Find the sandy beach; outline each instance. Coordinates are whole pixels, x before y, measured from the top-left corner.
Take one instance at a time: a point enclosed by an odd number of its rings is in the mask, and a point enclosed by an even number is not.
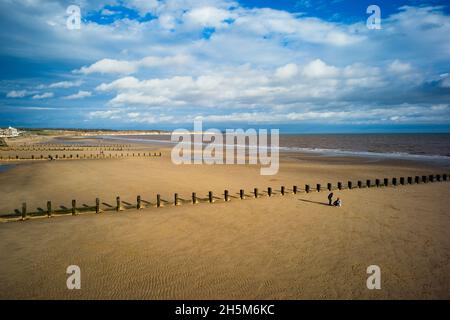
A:
[[[261,176],[257,165],[174,165],[170,159],[170,149],[155,146],[133,145],[136,150],[162,152],[162,157],[134,157],[74,160],[2,162],[16,165],[0,173],[0,214],[13,213],[26,201],[29,212],[44,210],[49,199],[55,207],[69,207],[73,198],[80,205],[93,206],[96,197],[101,198],[103,214],[88,213],[72,216],[32,219],[22,222],[0,222],[0,299],[310,299],[413,299],[450,299],[450,244],[448,240],[449,216],[449,182],[391,187],[334,191],[343,201],[343,208],[326,206],[327,191],[292,194],[291,189],[294,184],[302,190],[305,184],[322,184],[363,180],[447,173],[448,168],[409,161],[323,156],[290,153],[281,155],[280,172],[274,176]],[[79,265],[82,273],[82,290],[66,289],[66,268],[70,265]],[[368,265],[380,265],[382,277],[382,290],[368,290],[366,286]],[[119,212],[109,209],[115,205],[116,196],[120,196],[126,208],[135,206],[137,194],[147,201],[148,208],[141,210],[130,209]],[[177,207],[163,201],[173,201],[174,192],[187,202]],[[192,192],[196,192],[201,203],[194,205],[188,203]],[[206,203],[209,190],[218,198],[214,204]],[[156,194],[160,194],[164,207],[155,209]],[[262,195],[255,200],[250,194],[257,187]],[[223,202],[224,189],[229,190],[231,201]],[[245,189],[246,200],[238,199],[239,189]],[[272,187],[275,195],[269,198],[266,193],[267,187]],[[288,193],[284,196],[280,195],[280,186],[286,186]]]

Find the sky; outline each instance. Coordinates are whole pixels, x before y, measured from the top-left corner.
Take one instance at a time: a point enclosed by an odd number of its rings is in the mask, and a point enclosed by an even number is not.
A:
[[[450,132],[450,5],[449,1],[303,0],[244,0],[240,1],[218,0],[73,0],[69,1],[1,0],[0,5],[0,126],[55,128],[164,129],[191,128],[194,120],[203,120],[204,127],[225,128],[280,128],[281,132],[319,133],[326,132]],[[80,7],[81,19],[80,29],[67,28],[68,9],[71,4]],[[367,28],[367,20],[373,14],[366,11],[369,5],[378,5],[381,14],[380,29]]]

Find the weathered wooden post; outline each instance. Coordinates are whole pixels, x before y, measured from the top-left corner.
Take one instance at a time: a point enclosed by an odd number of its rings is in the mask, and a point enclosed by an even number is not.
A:
[[[415,176],[415,183],[418,184],[420,183],[420,177],[419,176]]]
[[[348,181],[348,189],[352,189],[352,181]]]
[[[436,179],[439,183],[441,180],[441,175],[439,174],[436,175]]]
[[[331,183],[327,183],[327,187],[328,191],[331,191],[332,189],[332,184]]]
[[[422,177],[422,181],[423,183],[427,183],[427,176],[423,175]]]
[[[176,193],[174,193],[174,205],[177,206],[178,204],[178,194]]]
[[[407,182],[408,184],[412,184],[412,177],[407,177]]]
[[[392,185],[397,186],[397,178],[392,178]]]
[[[280,191],[282,196],[286,195],[285,194],[285,187],[283,186],[281,186],[281,190]]]
[[[369,179],[367,179],[366,184],[367,188],[371,188],[371,180]]]
[[[447,174],[443,174],[443,181],[447,181]]]
[[[96,214],[99,214],[100,210],[100,199],[98,198],[96,198],[96,204],[95,208]]]
[[[192,194],[192,204],[196,204],[197,202],[196,194],[194,191]]]
[[[161,199],[160,194],[157,194],[157,206],[158,208],[161,207]]]
[[[338,182],[337,185],[339,190],[342,190],[342,182]]]
[[[142,208],[141,203],[141,197],[139,194],[137,197],[137,206],[136,206],[138,210]]]
[[[244,191],[243,189],[240,189],[240,199],[243,200],[245,198]],[[283,186],[282,188],[284,188]]]
[[[47,201],[47,216],[50,217],[52,216],[52,205],[51,201]]]
[[[434,175],[429,175],[429,180],[430,182],[434,182]]]
[[[357,183],[358,188],[362,188],[362,181],[358,180]]]
[[[213,192],[211,191],[209,191],[208,194],[209,203],[213,203]]]
[[[380,187],[380,179],[376,179],[375,181],[376,187]]]
[[[229,201],[229,195],[228,190],[224,190],[224,201],[227,202]]]
[[[320,192],[321,190],[321,184],[317,184],[316,187],[317,192]]]
[[[121,210],[121,201],[120,196],[117,196],[116,199],[116,210],[117,212]]]
[[[293,187],[293,193],[296,194],[297,194],[297,187],[295,184]]]
[[[27,215],[27,207],[26,202],[23,202],[22,205],[22,220],[25,220]]]
[[[405,180],[404,177],[400,177],[400,184],[403,185],[405,184]]]
[[[76,200],[72,200],[72,215],[76,215]]]
[[[310,192],[310,187],[307,183],[305,186],[305,192],[308,193]]]
[[[272,195],[272,188],[270,187],[268,187],[267,192],[268,192],[268,196],[271,197]]]
[[[258,198],[258,188],[254,188],[254,197],[257,198]]]

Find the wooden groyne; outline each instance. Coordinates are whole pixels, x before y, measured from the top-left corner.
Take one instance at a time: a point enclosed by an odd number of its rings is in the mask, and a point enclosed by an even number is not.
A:
[[[70,154],[64,153],[63,154],[57,153],[50,154],[46,153],[26,155],[4,155],[0,154],[0,161],[36,160],[69,160],[92,159],[106,159],[119,158],[142,157],[161,157],[163,153],[159,152],[119,152],[111,153],[113,152],[105,153],[71,153]]]
[[[173,201],[163,199],[160,194],[156,194],[156,198],[145,198],[140,195],[136,196],[136,202],[131,203],[122,200],[120,196],[116,197],[115,205],[102,202],[99,198],[95,198],[95,204],[91,205],[83,204],[81,207],[77,205],[77,200],[73,198],[70,209],[62,205],[56,208],[51,201],[47,201],[46,211],[39,208],[38,211],[28,211],[28,207],[26,202],[22,203],[21,209],[16,209],[14,213],[10,214],[0,215],[0,218],[9,221],[25,220],[35,217],[50,217],[58,215],[76,215],[84,213],[94,213],[99,214],[105,212],[113,212],[117,213],[125,210],[132,209],[160,208],[164,206],[195,205],[202,203],[230,202],[234,199],[241,201],[251,199],[257,199],[261,197],[266,197],[294,195],[301,193],[321,192],[325,191],[321,184],[316,184],[314,189],[309,184],[305,184],[303,189],[294,184],[290,189],[283,185],[277,190],[267,186],[267,190],[259,193],[258,188],[254,188],[251,193],[246,194],[244,189],[240,189],[236,196],[232,196],[227,188],[220,194],[215,196],[213,191],[209,191],[206,198],[199,197],[196,192],[192,192],[190,200],[180,198],[178,193],[174,193]],[[345,184],[339,181],[335,184],[328,182],[326,190],[329,192],[335,190],[350,190],[366,188],[385,188],[389,187],[394,189],[401,186],[417,184],[448,182],[450,177],[449,174],[433,174],[429,175],[386,178],[373,180],[369,179],[364,181],[359,179],[354,186],[353,181],[349,181]]]

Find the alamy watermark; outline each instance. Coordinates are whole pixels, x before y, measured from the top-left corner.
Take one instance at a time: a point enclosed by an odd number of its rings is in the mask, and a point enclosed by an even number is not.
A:
[[[380,290],[381,288],[381,270],[379,266],[377,265],[370,265],[369,267],[368,265],[366,272],[371,275],[367,278],[366,285],[369,290],[373,290],[375,289]]]
[[[366,22],[366,25],[369,30],[377,30],[381,29],[381,10],[379,6],[377,5],[370,5],[369,7],[368,5],[366,12],[367,14],[371,14],[368,18]]]
[[[67,7],[66,12],[68,16],[66,20],[66,25],[67,29],[72,30],[77,30],[81,29],[81,10],[79,6],[77,5],[71,5]]]
[[[225,164],[229,165],[234,164],[261,164],[260,175],[275,175],[279,169],[279,129],[270,129],[270,146],[268,139],[269,135],[267,129],[248,129],[244,131],[243,129],[226,129],[224,133],[217,129],[209,129],[205,131],[203,129],[202,121],[195,121],[193,132],[183,129],[178,129],[172,132],[171,139],[172,142],[177,142],[171,153],[172,162],[177,165],[182,164]]]
[[[79,266],[75,265],[71,265],[67,267],[66,272],[69,276],[66,281],[66,285],[69,290],[75,290],[73,289],[80,290],[81,288],[81,270]]]

